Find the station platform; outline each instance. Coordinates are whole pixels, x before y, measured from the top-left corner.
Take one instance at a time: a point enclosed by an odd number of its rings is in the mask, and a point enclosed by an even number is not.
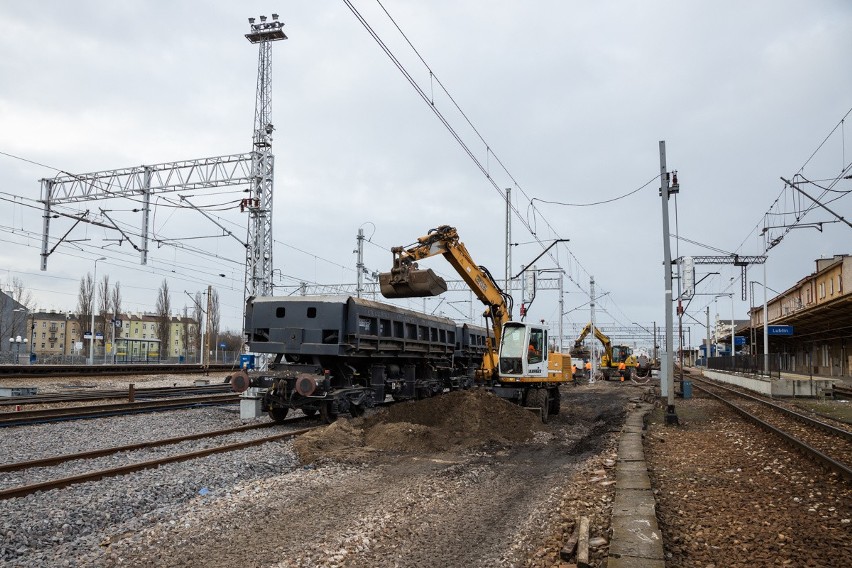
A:
[[[615,471],[616,483],[611,522],[612,534],[607,563],[608,568],[665,568],[662,536],[657,523],[655,498],[651,488],[643,446],[644,417],[654,408],[652,404],[640,403],[629,413],[620,437]]]
[[[771,379],[764,377],[757,377],[701,368],[694,369],[706,377],[721,382],[741,387],[763,395],[774,397],[820,397],[831,391],[834,384],[846,385],[851,383],[846,383],[841,377],[833,378],[822,376],[811,376],[788,373],[782,373],[780,378]]]

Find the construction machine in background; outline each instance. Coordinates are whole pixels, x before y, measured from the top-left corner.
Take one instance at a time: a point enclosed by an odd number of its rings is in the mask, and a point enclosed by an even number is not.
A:
[[[604,348],[604,352],[601,356],[601,371],[606,381],[618,375],[622,381],[631,379],[639,364],[630,347],[625,345],[612,345],[610,338],[603,333],[596,325],[593,332]],[[593,324],[589,323],[583,329],[576,340],[571,355],[588,352],[583,346],[583,342],[591,330]]]
[[[560,407],[559,385],[572,381],[570,356],[548,350],[547,329],[542,325],[511,321],[512,297],[502,290],[486,268],[475,263],[453,227],[444,225],[430,231],[408,247],[396,247],[392,248],[393,264],[391,271],[379,275],[381,294],[387,298],[403,298],[435,296],[447,290],[446,282],[430,269],[419,269],[417,262],[435,255],[442,255],[456,271],[486,308],[483,314],[493,331],[493,338],[488,338],[481,366],[476,373],[476,381],[487,386],[496,394],[525,406],[539,408],[544,422],[551,415],[559,414]]]

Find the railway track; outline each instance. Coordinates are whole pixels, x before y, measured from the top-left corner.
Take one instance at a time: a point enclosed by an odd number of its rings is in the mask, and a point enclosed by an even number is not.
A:
[[[84,377],[114,375],[186,374],[232,371],[237,368],[232,364],[213,364],[205,366],[190,364],[130,364],[96,365],[50,365],[46,364],[24,365],[0,365],[0,378],[49,377],[57,376],[74,377]]]
[[[763,399],[701,379],[692,378],[694,387],[724,403],[748,420],[780,437],[795,448],[832,471],[836,472],[848,481],[852,481],[852,432],[832,425],[788,409]],[[735,396],[741,399],[740,404],[735,404],[730,400],[729,396]]]
[[[0,500],[22,497],[36,492],[63,488],[73,485],[155,468],[161,465],[194,459],[218,453],[229,452],[301,435],[316,428],[312,427],[281,432],[251,440],[221,445],[188,452],[180,453],[106,469],[97,470],[77,475],[57,478],[46,481],[0,490]],[[10,472],[39,467],[50,467],[76,460],[89,459],[127,451],[134,451],[170,445],[186,441],[211,438],[245,431],[261,429],[301,422],[304,417],[290,419],[281,424],[273,422],[242,426],[226,429],[97,450],[0,465],[0,472]]]
[[[47,393],[28,396],[0,397],[0,406],[19,406],[35,404],[45,404],[75,402],[122,398],[127,398],[131,395],[129,390],[119,389],[96,389],[83,391],[67,391],[56,393]],[[149,399],[224,393],[233,391],[228,383],[220,383],[212,385],[181,387],[160,387],[134,388],[132,396],[136,399]]]
[[[848,400],[852,400],[852,389],[843,386],[835,385],[832,388],[832,395],[836,398],[840,398]]]
[[[229,404],[239,402],[239,395],[232,393],[201,396],[195,396],[162,400],[87,406],[75,406],[69,407],[0,413],[0,428],[5,427],[18,426],[49,422],[89,418],[95,418],[136,413],[178,409],[199,406]]]

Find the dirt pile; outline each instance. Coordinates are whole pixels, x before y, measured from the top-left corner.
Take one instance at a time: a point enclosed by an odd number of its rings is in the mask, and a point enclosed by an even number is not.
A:
[[[527,441],[542,428],[538,415],[483,390],[457,391],[433,398],[396,404],[371,416],[351,421],[341,419],[328,427],[300,436],[294,444],[302,463],[311,463],[325,459],[340,461],[364,461],[379,451],[413,454],[460,451],[490,443],[509,444]]]

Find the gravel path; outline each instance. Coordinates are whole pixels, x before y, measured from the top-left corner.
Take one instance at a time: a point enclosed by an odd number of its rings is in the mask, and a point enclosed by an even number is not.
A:
[[[662,409],[658,409],[652,416],[646,442],[646,453],[658,504],[658,513],[668,567],[752,567],[756,566],[835,567],[852,565],[852,490],[848,484],[801,457],[764,431],[743,421],[719,403],[698,394],[695,398],[677,401],[676,407],[682,427],[665,427]]]

